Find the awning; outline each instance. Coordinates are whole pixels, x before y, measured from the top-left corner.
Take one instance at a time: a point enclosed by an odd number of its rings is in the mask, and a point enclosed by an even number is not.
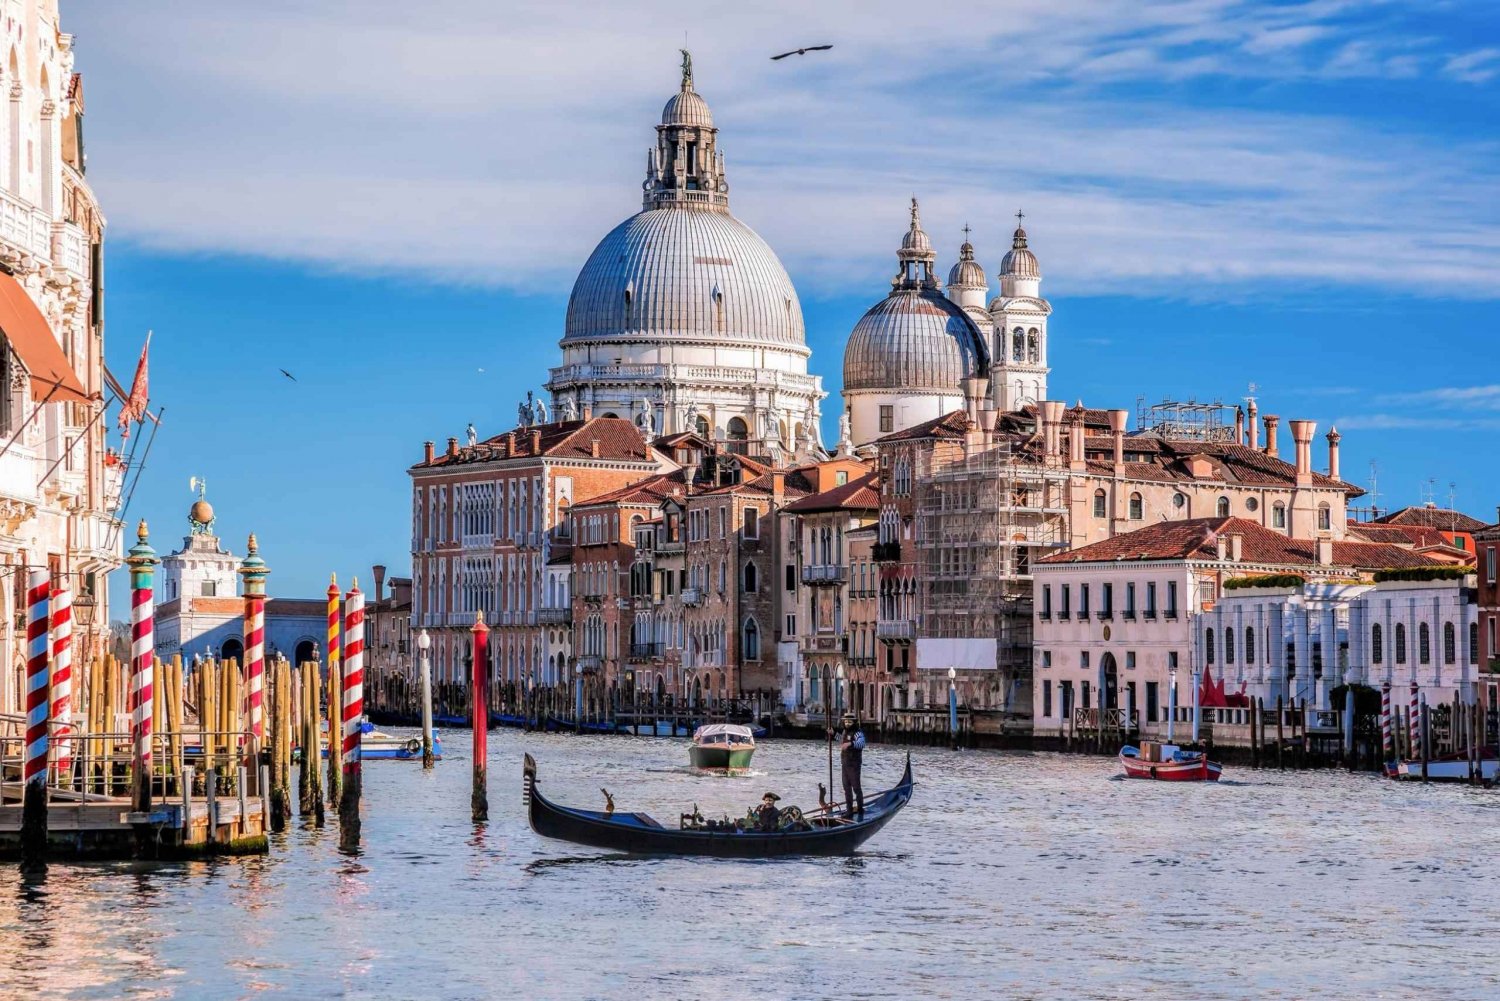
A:
[[[49,397],[52,401],[65,400],[88,403],[89,397],[83,385],[69,363],[43,315],[29,295],[11,275],[0,272],[0,329],[30,375],[33,398],[38,402]]]

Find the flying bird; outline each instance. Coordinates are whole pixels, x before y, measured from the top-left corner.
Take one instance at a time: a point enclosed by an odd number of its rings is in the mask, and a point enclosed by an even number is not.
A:
[[[809,52],[829,50],[833,47],[830,43],[825,45],[810,46],[789,51],[770,57],[773,61],[780,60],[793,55],[803,55]]]
[[[299,381],[292,374],[283,368],[278,370],[286,377],[292,381]]]

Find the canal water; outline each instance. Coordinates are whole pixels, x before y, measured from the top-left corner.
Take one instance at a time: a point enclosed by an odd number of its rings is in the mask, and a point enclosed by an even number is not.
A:
[[[606,786],[621,810],[647,810],[669,824],[695,803],[706,815],[740,815],[769,788],[793,804],[813,807],[828,770],[823,744],[767,740],[749,777],[704,777],[689,772],[684,740],[491,733],[489,825],[469,823],[468,733],[444,735],[450,757],[429,774],[408,763],[367,763],[363,852],[339,853],[336,830],[298,827],[277,838],[269,857],[180,864],[53,865],[42,883],[23,885],[12,866],[0,871],[0,997],[7,998],[902,998],[1491,998],[1499,996],[1500,792],[1391,783],[1371,776],[1234,770],[1218,785],[1124,782],[1113,760],[1043,754],[915,749],[916,799],[854,858],[760,862],[626,858],[539,839],[528,830],[521,807],[521,752],[534,753],[547,795],[563,803],[599,807]],[[905,750],[875,746],[866,752],[866,791],[895,783]]]

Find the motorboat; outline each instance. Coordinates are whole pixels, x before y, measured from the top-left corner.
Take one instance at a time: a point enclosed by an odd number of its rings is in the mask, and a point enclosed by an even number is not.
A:
[[[523,800],[531,829],[541,836],[577,844],[635,854],[706,856],[728,858],[754,858],[851,854],[893,819],[912,798],[914,786],[909,753],[900,782],[894,787],[867,799],[861,819],[849,819],[833,808],[804,813],[793,805],[779,810],[777,830],[762,830],[752,818],[707,820],[696,810],[680,815],[678,827],[667,827],[644,812],[617,812],[610,797],[604,811],[570,808],[553,803],[540,792],[535,759],[527,752],[523,766]]]
[[[1427,777],[1429,781],[1466,782],[1470,780],[1470,763],[1467,753],[1461,752],[1430,759],[1427,766]],[[1481,748],[1478,765],[1480,780],[1492,783],[1500,773],[1500,750],[1493,746]],[[1417,759],[1397,762],[1389,773],[1391,777],[1409,780],[1421,780],[1423,776],[1422,762]]]
[[[1118,757],[1127,777],[1172,781],[1218,781],[1222,772],[1222,765],[1209,760],[1205,752],[1185,750],[1174,744],[1143,741],[1139,748],[1129,745],[1122,747]]]
[[[756,741],[752,728],[739,724],[717,723],[700,726],[693,733],[689,754],[692,767],[722,771],[735,771],[748,769],[756,746]]]

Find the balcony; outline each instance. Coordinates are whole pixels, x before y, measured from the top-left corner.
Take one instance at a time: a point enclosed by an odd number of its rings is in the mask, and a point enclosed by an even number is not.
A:
[[[646,643],[630,643],[630,660],[639,661],[662,657],[666,646],[663,642],[648,642]]]
[[[846,582],[848,574],[848,568],[840,565],[803,565],[801,572],[802,583],[810,585],[841,584]]]
[[[876,563],[898,562],[901,558],[901,546],[898,540],[897,542],[876,543],[872,549],[872,558]]]
[[[572,607],[550,608],[545,607],[537,610],[537,620],[540,625],[567,625],[572,623]]]
[[[696,607],[702,604],[704,597],[703,589],[695,586],[683,588],[681,592],[681,601],[684,606],[691,607]]]
[[[877,622],[876,629],[877,638],[885,640],[902,641],[909,642],[914,638],[915,624],[909,620],[882,620]]]
[[[603,660],[601,656],[597,655],[582,655],[577,658],[576,665],[585,673],[596,673],[602,669]]]

